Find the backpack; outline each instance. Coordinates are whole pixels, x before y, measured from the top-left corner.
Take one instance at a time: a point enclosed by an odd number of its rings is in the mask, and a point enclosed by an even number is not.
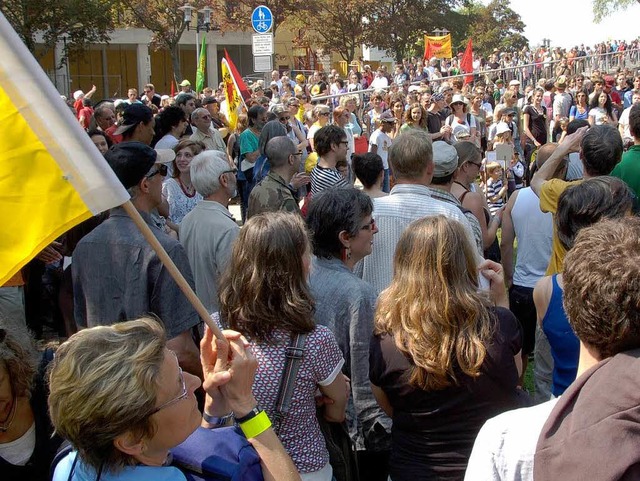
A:
[[[200,427],[181,444],[170,450],[172,457],[171,465],[180,469],[188,481],[264,481],[259,455],[242,433],[238,427],[230,426],[210,430]],[[52,462],[50,471],[52,476],[59,462],[72,452],[73,446],[66,440],[60,448]]]
[[[171,465],[180,469],[189,481],[263,481],[262,469],[259,455],[237,426],[230,426],[210,430],[200,427],[181,444],[170,450],[173,457]]]

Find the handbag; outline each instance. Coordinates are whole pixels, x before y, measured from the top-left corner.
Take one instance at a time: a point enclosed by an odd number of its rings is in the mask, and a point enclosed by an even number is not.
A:
[[[333,470],[333,475],[336,481],[358,481],[359,477],[355,445],[349,435],[348,429],[345,421],[340,423],[330,422],[325,419],[323,406],[316,409],[317,420],[325,440],[326,447],[329,453],[330,463]],[[285,352],[285,363],[274,410],[274,428],[277,434],[282,422],[289,410],[300,362],[304,356],[305,350],[306,334],[297,334],[291,338],[290,343]]]

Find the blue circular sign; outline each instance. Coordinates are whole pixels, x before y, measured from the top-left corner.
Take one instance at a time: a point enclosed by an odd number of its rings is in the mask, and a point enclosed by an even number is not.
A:
[[[271,11],[268,7],[264,6],[259,6],[254,9],[251,18],[252,26],[255,31],[261,34],[266,33],[272,28],[273,24],[273,16]]]

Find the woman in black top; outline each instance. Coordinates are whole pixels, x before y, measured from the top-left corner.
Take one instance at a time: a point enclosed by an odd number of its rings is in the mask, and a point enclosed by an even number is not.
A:
[[[527,404],[528,397],[518,388],[521,336],[518,322],[506,308],[508,304],[501,265],[485,260],[478,273],[473,246],[467,241],[462,224],[442,215],[416,220],[406,229],[398,243],[394,261],[394,277],[390,286],[381,294],[376,314],[374,335],[370,348],[370,378],[378,403],[393,418],[390,475],[393,481],[462,480],[476,434],[486,420],[504,411]],[[489,292],[479,291],[478,279],[481,274],[490,282]]]

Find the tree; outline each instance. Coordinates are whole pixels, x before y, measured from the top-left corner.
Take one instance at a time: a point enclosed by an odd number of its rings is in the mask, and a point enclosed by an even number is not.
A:
[[[149,30],[153,33],[150,47],[156,50],[165,49],[170,52],[174,76],[177,80],[182,78],[178,49],[178,43],[187,25],[179,8],[185,4],[184,0],[130,0],[124,5],[129,15],[124,17],[124,23],[129,25],[140,26]],[[191,4],[196,11],[205,5]]]
[[[104,43],[109,41],[109,34],[114,28],[114,12],[118,0],[84,0],[80,1],[68,0],[1,0],[0,5],[0,10],[21,38],[29,50],[36,56],[36,37],[41,34],[44,48],[37,53],[42,56],[55,47],[56,43],[64,36],[69,50],[81,51],[93,43]]]
[[[616,11],[623,10],[634,4],[640,4],[640,0],[593,0],[593,12],[595,16],[595,21],[599,23],[606,17],[612,13]]]
[[[518,14],[510,8],[508,0],[492,0],[486,7],[479,3],[471,4],[468,8],[471,20],[469,31],[469,35],[473,40],[474,50],[486,56],[495,49],[506,50],[519,50],[528,45],[528,41],[522,33],[524,31],[525,25]]]
[[[363,22],[363,18],[370,9],[369,2],[365,0],[351,0],[347,2],[340,0],[309,0],[304,8],[298,10],[290,23],[298,27],[301,32],[301,41],[308,45],[312,45],[327,52],[332,51],[338,52],[344,61],[350,62],[354,59],[356,50],[364,43],[366,26]]]
[[[419,45],[423,43],[424,35],[444,25],[444,18],[451,8],[459,2],[455,0],[381,0],[371,4],[367,17],[369,22],[365,35],[365,44],[385,50],[398,61],[415,53]]]

